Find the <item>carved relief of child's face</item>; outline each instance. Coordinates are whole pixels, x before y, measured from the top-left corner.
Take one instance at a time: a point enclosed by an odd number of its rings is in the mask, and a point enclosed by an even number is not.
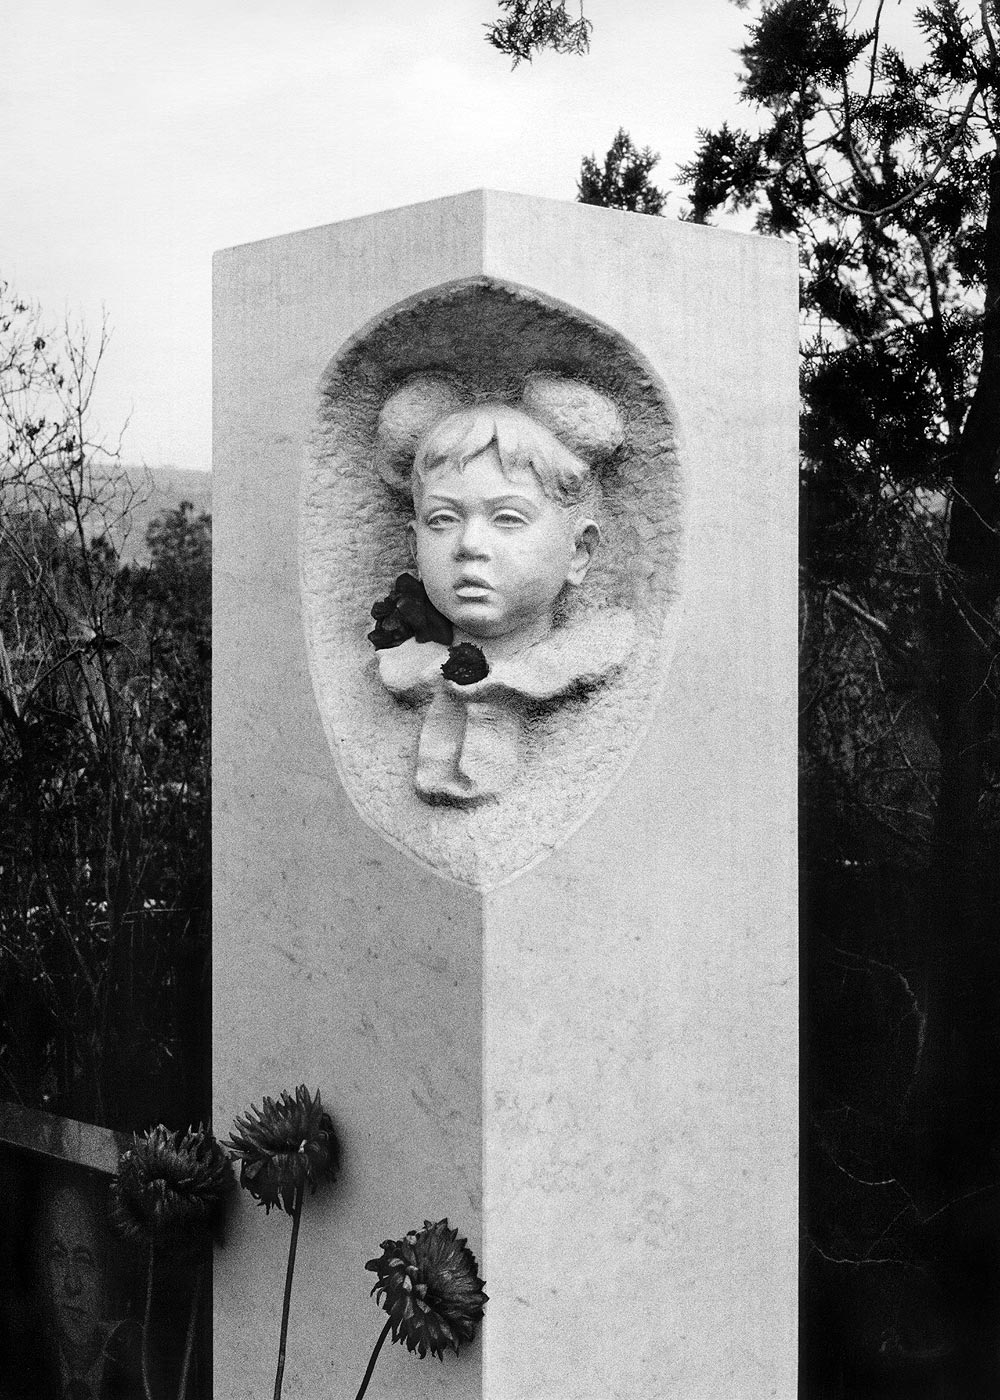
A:
[[[491,446],[461,467],[445,463],[430,473],[417,495],[411,532],[420,575],[430,600],[453,624],[473,638],[533,641],[550,629],[555,601],[566,584],[581,584],[599,539],[597,524],[547,497],[535,475],[527,470],[503,471],[495,447]]]

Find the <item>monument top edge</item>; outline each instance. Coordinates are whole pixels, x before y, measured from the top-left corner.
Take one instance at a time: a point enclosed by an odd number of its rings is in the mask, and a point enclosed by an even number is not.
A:
[[[638,220],[673,237],[690,237],[732,240],[759,245],[764,243],[787,248],[789,258],[797,261],[797,245],[793,240],[707,225],[695,225],[679,219],[667,219],[563,199],[483,186],[459,192],[382,208],[323,223],[224,246],[213,253],[213,261],[293,238],[306,238],[334,229],[401,214],[451,205],[472,212],[478,204],[483,213],[488,200],[523,206],[534,205],[540,208],[557,206],[581,219],[627,220],[632,228]]]

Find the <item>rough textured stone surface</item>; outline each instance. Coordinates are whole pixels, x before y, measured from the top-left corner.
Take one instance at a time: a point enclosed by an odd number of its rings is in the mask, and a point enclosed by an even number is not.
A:
[[[234,1112],[301,1081],[321,1089],[345,1143],[342,1179],[305,1203],[284,1392],[291,1397],[353,1396],[380,1322],[363,1266],[383,1240],[446,1214],[478,1253],[490,1300],[479,1339],[443,1365],[386,1347],[369,1394],[387,1400],[791,1400],[795,1393],[797,1052],[795,799],[796,573],[796,257],[791,245],[582,206],[480,191],[227,251],[216,260],[215,1020],[215,1129],[225,1134]],[[573,308],[578,323],[609,326],[632,364],[645,362],[668,395],[669,444],[682,471],[684,568],[679,583],[648,579],[677,625],[674,655],[634,751],[588,818],[534,865],[485,892],[436,873],[360,818],[334,767],[306,656],[298,539],[301,516],[309,559],[310,495],[331,468],[322,406],[332,359],[350,337],[427,290],[482,276]],[[271,1392],[289,1222],[241,1201],[216,1264],[216,1396],[243,1400]],[[357,574],[358,633],[400,555],[398,534],[364,588]],[[322,627],[341,627],[339,599]],[[344,666],[367,644],[345,642]]]
[[[303,491],[301,540],[304,610],[313,679],[328,738],[346,789],[363,818],[437,872],[464,884],[489,888],[543,857],[582,822],[624,770],[647,722],[669,655],[678,596],[683,532],[682,493],[671,412],[664,389],[651,369],[621,335],[539,293],[481,276],[436,288],[389,310],[355,335],[337,355],[323,382],[318,429]],[[613,400],[625,421],[625,441],[600,472],[602,544],[583,587],[571,592],[574,625],[615,608],[633,613],[637,629],[629,662],[583,700],[539,707],[523,726],[520,759],[508,788],[474,810],[439,807],[430,815],[413,784],[421,714],[386,697],[367,638],[370,606],[411,562],[406,530],[413,505],[375,470],[375,437],[379,410],[415,374],[436,374],[462,402],[519,402],[540,371],[583,380]],[[557,410],[571,417],[582,440],[607,434],[607,426],[579,420],[585,399],[568,388]]]

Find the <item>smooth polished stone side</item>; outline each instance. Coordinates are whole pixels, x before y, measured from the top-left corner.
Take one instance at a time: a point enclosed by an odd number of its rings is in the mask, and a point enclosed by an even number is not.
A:
[[[537,1395],[565,1400],[759,1400],[796,1395],[798,1048],[796,803],[797,309],[795,249],[785,244],[580,208],[571,226],[588,259],[575,258],[558,205],[488,193],[486,269],[528,283],[616,325],[658,370],[674,403],[689,506],[682,620],[658,708],[622,781],[569,841],[546,862],[486,896],[484,910],[484,1263],[493,1298],[484,1354],[485,1400]]]
[[[306,1198],[298,1250],[284,1387],[286,1396],[354,1396],[385,1316],[368,1294],[375,1277],[363,1269],[383,1241],[446,1215],[481,1253],[481,912],[476,895],[431,877],[360,822],[337,778],[312,691],[300,612],[298,524],[300,474],[317,413],[320,374],[341,342],[384,305],[426,285],[477,270],[481,246],[480,199],[442,201],[221,252],[215,262],[214,662],[214,1129],[228,1135],[234,1115],[301,1082],[320,1090],[343,1140],[344,1164],[340,1181]],[[273,1388],[290,1221],[241,1195],[215,1269],[215,1396],[220,1400],[258,1400]],[[371,1393],[403,1400],[475,1400],[481,1391],[479,1347],[444,1366],[396,1347],[384,1347]]]

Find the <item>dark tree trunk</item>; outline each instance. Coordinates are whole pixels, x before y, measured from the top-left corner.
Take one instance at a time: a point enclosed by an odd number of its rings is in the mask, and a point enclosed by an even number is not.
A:
[[[960,918],[974,914],[976,906],[975,890],[982,877],[981,805],[987,772],[990,745],[995,736],[997,677],[991,673],[998,650],[993,639],[1000,588],[1000,491],[996,482],[1000,465],[1000,153],[992,161],[986,234],[986,308],[981,365],[977,386],[958,445],[947,557],[949,580],[944,596],[939,707],[940,784],[935,835],[945,893]]]
[[[924,1178],[939,1204],[927,1218],[925,1243],[937,1261],[943,1286],[951,1297],[957,1334],[965,1333],[965,1362],[976,1385],[1000,1394],[1000,1358],[985,1342],[1000,1324],[1000,1220],[996,1186],[1000,1156],[1000,910],[996,829],[985,808],[995,757],[1000,679],[995,670],[1000,654],[995,638],[1000,596],[1000,340],[1000,155],[991,166],[987,234],[986,308],[981,365],[976,391],[958,444],[942,615],[939,702],[940,781],[935,830],[938,898],[929,960],[928,1053],[917,1128]]]

